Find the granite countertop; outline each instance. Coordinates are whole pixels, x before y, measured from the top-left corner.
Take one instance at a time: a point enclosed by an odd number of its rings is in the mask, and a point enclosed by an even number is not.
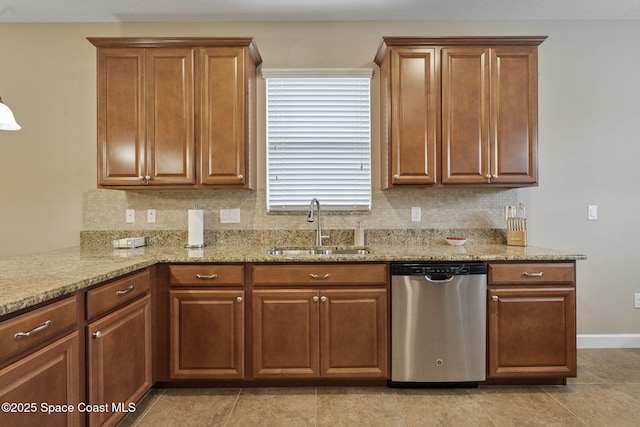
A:
[[[51,251],[40,254],[0,259],[0,317],[104,281],[159,263],[245,263],[282,262],[370,262],[456,260],[504,261],[554,261],[587,259],[585,255],[537,247],[518,247],[492,243],[467,243],[464,247],[448,246],[443,241],[426,244],[375,244],[366,246],[371,252],[366,255],[304,255],[293,257],[267,254],[271,246],[250,244],[244,245],[210,245],[201,250],[189,250],[177,245],[152,245],[144,248],[115,250],[103,247],[80,247]]]

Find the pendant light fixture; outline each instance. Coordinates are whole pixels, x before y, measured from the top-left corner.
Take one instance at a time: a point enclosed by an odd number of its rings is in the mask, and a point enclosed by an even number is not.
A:
[[[16,121],[11,110],[7,105],[3,103],[0,96],[0,130],[18,130],[22,128]]]

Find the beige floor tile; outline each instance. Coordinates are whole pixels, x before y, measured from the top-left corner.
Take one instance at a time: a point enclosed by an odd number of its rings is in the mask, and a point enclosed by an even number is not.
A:
[[[612,387],[616,390],[626,394],[640,403],[640,382],[635,384],[612,384]]]
[[[138,426],[220,426],[226,423],[239,395],[240,389],[166,389],[165,391],[139,420]]]
[[[579,368],[582,367],[588,371],[589,375],[600,378],[605,383],[640,383],[640,349],[582,349],[578,351]],[[580,370],[578,374],[580,378]]]
[[[152,389],[137,403],[135,412],[130,413],[122,419],[118,425],[121,427],[125,427],[134,426],[149,410],[157,401],[164,392],[164,389],[156,389]]]
[[[497,426],[515,426],[519,427],[532,426],[582,426],[586,425],[568,410],[564,408],[544,390],[538,386],[486,386],[470,393],[477,398],[480,404]]]
[[[394,392],[396,400],[407,426],[453,426],[457,427],[472,426],[495,426],[495,424],[483,408],[477,397],[471,395],[467,389],[396,389]]]
[[[580,349],[578,353],[578,378],[568,380],[568,386],[486,386],[475,389],[390,389],[386,387],[328,387],[221,389],[153,389],[138,403],[136,412],[125,417],[119,426],[258,426],[262,427],[301,426],[452,426],[513,427],[530,426],[584,426],[623,427],[640,425],[640,349]]]
[[[251,388],[243,389],[228,421],[227,426],[262,426],[266,427],[287,426],[314,426],[316,422],[316,395],[315,388]]]
[[[563,387],[559,386],[544,386],[545,390],[562,405],[590,426],[633,427],[640,425],[640,405],[636,399],[608,384],[576,384]]]
[[[391,389],[384,387],[319,387],[317,401],[317,426],[406,426]]]

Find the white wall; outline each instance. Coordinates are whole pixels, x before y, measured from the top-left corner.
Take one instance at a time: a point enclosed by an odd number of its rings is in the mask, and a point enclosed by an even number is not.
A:
[[[634,268],[636,242],[640,240],[640,228],[634,222],[640,203],[633,174],[638,170],[640,122],[640,54],[640,23],[636,21],[598,22],[404,22],[145,24],[0,24],[0,40],[4,40],[0,71],[0,95],[13,110],[24,130],[17,132],[0,132],[0,257],[76,245],[82,224],[82,193],[95,187],[95,50],[84,38],[90,36],[255,36],[265,67],[348,67],[373,66],[373,58],[382,35],[550,35],[539,51],[539,132],[540,186],[516,191],[519,199],[527,204],[530,221],[530,244],[587,253],[589,260],[578,262],[578,331],[582,334],[640,334],[640,310],[633,310],[633,292],[640,292],[640,282]],[[600,220],[591,223],[586,220],[587,204],[599,204]],[[373,116],[373,140],[378,141],[378,120]],[[259,110],[258,127],[264,128],[264,110]],[[259,141],[264,141],[264,130],[259,130]],[[261,164],[259,177],[265,173]]]

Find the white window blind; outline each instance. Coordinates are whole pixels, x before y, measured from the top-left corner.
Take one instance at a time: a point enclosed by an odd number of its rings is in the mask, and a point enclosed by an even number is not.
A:
[[[372,70],[334,70],[322,72],[303,70],[262,70],[266,80],[267,124],[267,206],[268,211],[291,211],[308,209],[311,198],[318,198],[324,210],[369,210],[371,203],[371,179],[370,86]]]

